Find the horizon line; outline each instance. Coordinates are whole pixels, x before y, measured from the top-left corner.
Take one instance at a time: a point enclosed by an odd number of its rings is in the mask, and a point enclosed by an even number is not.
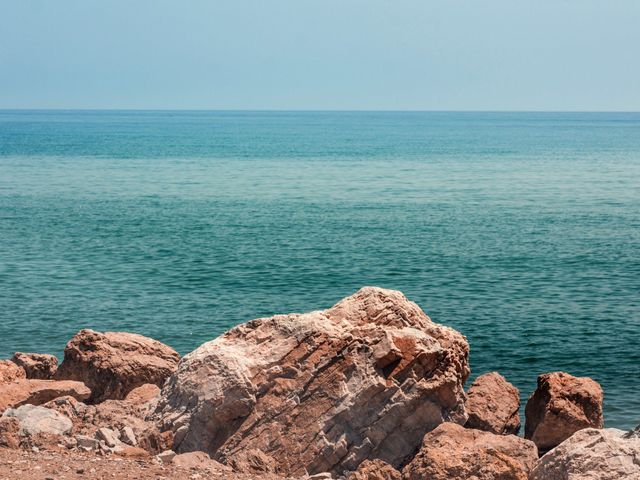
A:
[[[39,108],[32,107],[26,108],[8,108],[0,107],[0,112],[84,112],[97,112],[101,111],[108,112],[221,112],[261,112],[286,113],[290,112],[307,113],[640,113],[640,110],[547,110],[525,109],[521,110],[465,109],[316,109],[312,108],[308,109],[297,108],[289,109],[276,109],[268,108],[262,109],[240,108],[235,109],[223,108],[113,108]]]

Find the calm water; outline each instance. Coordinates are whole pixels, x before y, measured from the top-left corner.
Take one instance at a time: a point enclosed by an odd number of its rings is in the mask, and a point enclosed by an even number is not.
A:
[[[533,390],[538,373],[556,370],[595,377],[606,389],[606,419],[609,426],[632,427],[640,420],[640,114],[339,113],[156,112],[0,112],[0,357],[19,350],[61,353],[66,341],[80,328],[134,331],[160,339],[184,354],[236,324],[260,316],[328,307],[365,284],[402,290],[438,322],[451,325],[469,337],[473,375],[496,369],[520,387],[524,399]]]

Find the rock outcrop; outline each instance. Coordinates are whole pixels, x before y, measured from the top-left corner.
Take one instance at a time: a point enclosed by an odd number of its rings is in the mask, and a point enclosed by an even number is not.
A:
[[[562,372],[555,372],[538,376],[537,388],[526,404],[525,438],[530,439],[536,444],[541,452],[545,452],[557,446],[576,432],[585,428],[602,428],[604,424],[602,408],[603,402],[603,391],[599,384],[590,378],[578,378]]]
[[[72,423],[70,419],[63,415],[53,410],[39,406],[29,405],[23,405],[15,409],[11,408],[6,410],[3,415],[5,417],[12,417],[17,419],[19,423],[19,434],[30,436],[40,434],[64,435],[70,432],[72,427]]]
[[[13,381],[26,378],[26,374],[25,370],[11,361],[7,360],[0,360],[0,384],[13,382]]]
[[[41,379],[46,380],[53,379],[57,370],[58,364],[58,360],[54,355],[34,353],[28,353],[16,352],[12,358],[13,362],[24,369],[26,373],[26,378],[33,379]]]
[[[588,428],[579,431],[541,458],[531,473],[529,480],[603,480],[640,479],[640,439],[631,435],[625,435],[625,431],[614,429],[596,429]]]
[[[83,381],[93,392],[88,402],[97,403],[109,399],[123,399],[132,390],[144,384],[154,384],[161,387],[167,378],[175,371],[179,360],[179,355],[171,348],[155,340],[137,334],[117,332],[101,333],[86,329],[80,331],[70,340],[65,349],[64,360],[57,371],[56,378]]]
[[[347,478],[347,480],[403,480],[400,472],[388,464],[378,459],[374,460],[366,460],[362,462],[356,471],[351,473]]]
[[[409,464],[402,470],[403,480],[527,480],[528,474],[538,459],[537,448],[532,442],[513,435],[498,435],[478,430],[465,428],[452,423],[444,423],[425,436],[420,450]]]
[[[16,407],[27,404],[36,405],[40,405],[63,396],[69,396],[81,401],[88,399],[91,393],[84,383],[73,381],[34,380],[22,379],[0,386],[0,413],[4,412],[7,408]]]
[[[279,474],[294,475],[354,471],[363,460],[379,458],[393,466],[402,465],[420,445],[425,433],[447,420],[465,424],[463,384],[469,374],[468,345],[464,337],[453,329],[433,323],[416,304],[407,300],[400,292],[367,287],[327,310],[303,314],[279,315],[252,321],[235,328],[184,357],[162,390],[157,412],[160,424],[175,433],[175,449],[180,452],[204,450],[216,460],[227,464],[252,452],[261,452],[263,466],[273,465]]]
[[[160,432],[154,423],[145,419],[155,405],[155,401],[140,402],[138,398],[131,400],[108,400],[99,404],[89,405],[77,401],[71,397],[62,397],[47,403],[45,407],[55,410],[71,419],[73,423],[72,434],[90,438],[96,437],[101,429],[108,429],[119,433],[118,437],[123,443],[143,448],[152,453],[158,453],[172,446],[172,437],[171,432]]]
[[[491,372],[480,376],[473,382],[467,393],[466,410],[469,418],[465,426],[497,434],[517,434],[520,429],[520,420],[519,413],[520,403],[519,390],[497,372]]]

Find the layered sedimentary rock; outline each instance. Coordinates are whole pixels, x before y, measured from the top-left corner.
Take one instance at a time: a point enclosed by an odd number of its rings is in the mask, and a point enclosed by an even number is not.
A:
[[[16,380],[26,378],[26,373],[24,369],[11,361],[7,360],[0,360],[0,384],[12,382]]]
[[[421,443],[424,434],[445,421],[465,423],[463,384],[468,375],[468,345],[464,337],[452,329],[433,323],[416,304],[407,300],[400,292],[367,287],[328,310],[302,314],[280,315],[248,322],[205,344],[182,359],[176,372],[163,388],[157,411],[160,424],[175,433],[175,448],[181,452],[204,450],[217,460],[227,464],[256,452],[263,454],[261,464],[285,474],[354,471],[364,459],[380,459],[395,467],[404,464]]]
[[[34,353],[30,353],[16,352],[12,358],[13,362],[24,369],[26,373],[26,377],[30,379],[45,379],[43,380],[53,379],[58,367],[58,360],[54,355]]]
[[[627,434],[623,431],[615,429],[597,429],[587,428],[579,431],[542,457],[531,473],[530,480],[603,480],[640,479],[640,438]]]
[[[604,424],[602,408],[603,400],[603,391],[599,384],[590,378],[578,378],[562,372],[555,372],[538,376],[537,388],[528,401],[525,410],[526,419],[525,428],[525,438],[532,440],[542,452],[550,450],[564,441],[577,431],[586,428],[602,428]]]
[[[467,428],[473,428],[497,434],[518,434],[520,427],[520,420],[519,413],[520,403],[519,390],[497,372],[491,372],[480,376],[473,382],[467,393],[466,409],[469,417],[466,424]]]
[[[62,396],[69,396],[82,401],[89,398],[91,391],[83,383],[74,381],[33,380],[25,379],[20,379],[0,386],[0,413],[4,412],[7,408],[16,407],[27,404],[36,405],[40,405]]]
[[[89,402],[95,403],[110,399],[123,399],[132,390],[144,384],[153,384],[161,386],[169,375],[175,371],[180,357],[174,350],[158,341],[136,334],[117,332],[101,333],[86,329],[80,331],[70,340],[65,349],[63,362],[57,371],[56,378],[82,381],[93,391]]]
[[[538,459],[537,448],[532,442],[513,435],[498,435],[478,430],[465,428],[452,423],[445,423],[425,435],[420,451],[402,471],[404,480],[527,480],[528,474]]]

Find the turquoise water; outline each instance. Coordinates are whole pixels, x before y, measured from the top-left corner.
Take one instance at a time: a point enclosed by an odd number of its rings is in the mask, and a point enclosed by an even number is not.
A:
[[[462,331],[471,342],[473,375],[497,369],[529,396],[539,373],[556,370],[595,377],[606,391],[606,419],[609,426],[632,427],[640,421],[640,114],[444,113],[88,112],[0,111],[0,358],[19,350],[61,353],[66,341],[80,328],[133,331],[154,337],[185,353],[241,321],[272,314],[326,308],[366,284],[398,289],[420,304],[433,319]]]

